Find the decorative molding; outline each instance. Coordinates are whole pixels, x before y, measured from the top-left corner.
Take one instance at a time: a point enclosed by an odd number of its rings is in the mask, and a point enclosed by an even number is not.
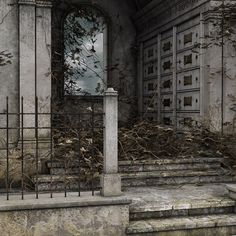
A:
[[[18,5],[35,5],[36,3],[36,1],[34,0],[18,0]]]
[[[199,2],[201,0],[183,0],[179,2],[178,2],[176,6],[176,10],[179,12],[183,11],[188,8],[193,6]]]
[[[153,4],[154,6],[156,2],[156,7],[154,7],[145,11],[145,7],[144,9],[144,13],[143,14],[139,14],[135,19],[135,23],[137,27],[140,36],[144,34],[159,28],[166,25],[169,22],[173,21],[179,17],[190,12],[196,12],[196,9],[200,9],[200,6],[202,6],[211,0],[180,0],[172,1],[167,4],[164,1],[160,2],[160,0],[153,0]],[[205,8],[204,11],[207,11],[207,8]]]
[[[39,7],[51,8],[52,6],[52,0],[18,0],[18,5],[33,5]]]
[[[52,1],[50,0],[36,0],[36,3],[37,7],[41,7],[50,8],[52,7]]]

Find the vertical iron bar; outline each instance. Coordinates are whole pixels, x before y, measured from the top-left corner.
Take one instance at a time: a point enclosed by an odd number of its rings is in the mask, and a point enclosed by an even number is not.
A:
[[[38,98],[36,95],[35,100],[35,130],[36,146],[36,190],[35,188],[36,192],[36,199],[38,199]]]
[[[50,103],[50,166],[51,164],[50,173],[50,197],[53,198],[52,183],[52,165],[53,159],[52,161],[53,157],[53,135],[52,131],[53,133],[52,122],[53,119],[52,114],[52,98],[51,96]]]
[[[64,174],[64,197],[67,197],[67,162],[66,164],[67,160],[65,159],[64,159],[64,169],[65,167]],[[63,127],[62,125],[63,129],[63,133],[64,132],[66,133],[68,129],[68,126],[66,129],[66,123],[67,125],[66,119],[68,118],[66,113],[64,113],[63,115],[62,113]]]
[[[64,164],[64,169],[65,167],[64,174],[64,196],[66,199],[67,195],[67,164],[65,159]]]
[[[22,95],[21,100],[21,197],[23,201],[24,199],[24,105],[23,107],[24,99]]]
[[[92,160],[91,164],[92,174],[91,186],[92,190],[92,196],[94,196],[94,172],[93,174],[94,170],[93,166],[94,156],[94,135],[95,137],[94,132],[94,101],[92,101],[92,107],[91,105],[92,111]]]
[[[222,56],[221,61],[221,71],[222,69],[221,76],[221,133],[223,136],[224,132],[224,43],[224,23],[225,25],[224,16],[224,4],[225,4],[224,0],[222,2],[222,13],[221,18],[222,16],[221,23],[221,29],[222,33],[221,44],[221,52]]]
[[[80,198],[81,194],[81,181],[80,177],[81,171],[80,172],[81,166],[81,161],[80,163],[81,158],[80,147],[81,149],[80,144],[80,135],[81,127],[81,123],[80,114],[78,117],[79,121],[79,125],[78,136],[78,146],[77,144],[78,152],[78,195]]]
[[[67,160],[65,157],[64,162],[64,196],[66,199],[67,195]],[[68,129],[64,129],[66,127],[66,119],[67,117],[65,113],[63,116],[63,129],[65,130],[62,131],[67,132],[67,130]]]
[[[6,176],[6,188],[7,196],[7,200],[9,200],[9,109],[8,96],[6,99],[6,123],[7,127],[5,128],[7,128],[6,133],[6,157],[7,161],[6,170],[7,168],[6,173],[7,171]]]

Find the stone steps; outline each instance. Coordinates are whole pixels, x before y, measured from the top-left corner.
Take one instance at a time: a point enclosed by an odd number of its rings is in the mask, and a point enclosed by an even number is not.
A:
[[[169,159],[151,160],[129,161],[119,161],[119,172],[122,173],[137,172],[158,171],[181,170],[200,170],[219,169],[221,165],[221,158],[183,158],[179,159]],[[53,162],[47,162],[47,166],[51,174],[55,175],[60,174],[65,174],[65,165],[61,162],[55,161]],[[79,173],[78,163],[71,163],[67,167],[67,173],[74,174]]]
[[[157,201],[148,202],[144,204],[139,205],[131,204],[130,209],[130,220],[133,221],[164,218],[177,217],[188,217],[200,215],[224,214],[234,213],[235,209],[235,201],[227,198],[221,198],[219,199],[215,198],[210,199],[198,200],[183,202],[185,201],[176,202],[162,206],[159,205],[161,204]]]
[[[188,236],[192,235],[196,236],[200,236],[204,235],[209,236],[219,236],[232,235],[236,230],[235,200],[228,198],[226,189],[224,184],[213,184],[200,186],[190,185],[176,186],[171,188],[170,186],[156,187],[136,188],[133,194],[131,189],[127,192],[129,197],[130,192],[133,200],[130,206],[130,223],[127,229],[127,235],[133,235],[137,236],[141,235],[160,236],[177,236],[181,235]]]
[[[196,236],[228,236],[236,233],[236,214],[230,213],[232,214],[220,214],[206,215],[196,216],[180,217],[176,217],[164,219],[152,219],[136,221],[131,222],[127,229],[126,234],[129,235],[142,236],[146,235],[153,236],[178,236],[176,235],[187,236],[193,235]]]
[[[219,158],[182,158],[180,159],[164,159],[158,160],[136,161],[120,161],[119,164],[119,170],[121,173],[123,172],[127,173],[128,172],[159,171],[178,170],[206,170],[211,169],[220,168],[221,164],[221,159]]]
[[[49,191],[51,187],[53,191],[61,191],[65,190],[65,188],[69,191],[78,191],[80,188],[80,191],[89,191],[93,189],[94,190],[99,190],[99,178],[94,178],[93,181],[89,180],[85,180],[79,179],[78,175],[66,174],[68,175],[39,175],[38,178],[38,187],[39,191]]]
[[[197,163],[195,164],[171,164],[164,166],[166,165],[134,165],[126,166],[128,165],[123,166],[119,165],[119,172],[122,173],[129,173],[158,171],[166,171],[185,170],[190,170],[199,171],[219,169],[220,167],[220,163],[206,164]],[[57,175],[64,174],[65,172],[65,168],[63,167],[52,167],[54,168],[50,168],[50,173],[53,175]],[[77,167],[68,167],[67,169],[67,173],[74,174],[80,173],[79,172],[79,168]]]
[[[145,172],[129,173],[121,174],[122,182],[123,187],[151,186],[170,185],[193,184],[216,183],[230,183],[236,181],[236,176],[230,175],[226,171],[222,170],[212,170],[200,171],[186,170],[182,171],[159,171]]]
[[[119,161],[119,167],[121,171],[122,185],[124,187],[153,186],[168,185],[196,184],[213,183],[218,183],[222,182],[229,183],[236,181],[236,177],[232,175],[227,171],[221,167],[222,158],[212,158],[201,157],[197,158],[187,158],[169,159],[171,158],[156,160],[130,161]]]
[[[169,172],[167,171],[163,172],[163,171],[148,172],[130,173],[121,174],[122,182],[122,188],[124,189],[128,187],[157,186],[168,185],[195,184],[216,183],[231,183],[236,181],[236,176],[226,175],[224,171],[199,171],[185,170],[184,172],[182,171]],[[57,190],[64,189],[65,183],[65,177],[60,174],[52,175],[52,188]],[[44,191],[49,190],[51,181],[50,175],[40,175],[38,179],[38,187],[40,191]],[[67,187],[72,190],[78,188],[78,175],[74,174],[68,174],[66,178]],[[99,179],[100,178],[96,177],[93,184],[95,188],[99,188]],[[81,181],[81,186],[87,186],[91,184],[85,181]]]
[[[215,183],[223,182],[230,183],[236,180],[236,177],[229,175],[226,171],[221,168],[221,163],[222,159],[220,158],[198,157],[200,158],[181,158],[175,159],[167,158],[155,160],[120,161],[119,162],[119,171],[121,174],[123,188],[131,187],[144,186],[174,185],[183,184],[192,184]],[[46,163],[49,171],[53,177],[53,188],[60,190],[60,188],[64,190],[65,183],[61,180],[65,174],[64,162],[54,161]],[[67,166],[67,182],[68,188],[74,189],[74,185],[78,186],[77,182],[79,170],[78,163],[74,162]],[[48,189],[47,185],[50,185],[51,179],[50,175],[39,176],[39,189],[44,190]],[[95,182],[99,187],[99,178],[96,178]],[[83,170],[87,167],[81,166]]]

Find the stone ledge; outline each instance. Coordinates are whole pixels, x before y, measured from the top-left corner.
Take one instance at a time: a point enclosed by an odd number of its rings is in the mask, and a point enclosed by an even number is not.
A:
[[[131,213],[137,213],[158,212],[169,211],[188,210],[204,209],[211,208],[230,207],[234,207],[235,205],[235,201],[227,198],[221,198],[223,197],[219,198],[205,199],[201,200],[195,199],[190,200],[186,199],[185,202],[178,201],[174,201],[170,203],[166,203],[162,205],[161,205],[159,201],[148,202],[146,203],[141,204],[141,203],[135,205],[135,204],[130,206],[130,209]]]
[[[82,193],[82,197],[78,197],[78,193],[68,193],[68,197],[63,197],[63,193],[58,194],[54,194],[54,198],[50,198],[49,194],[43,194],[39,195],[39,199],[35,199],[35,195],[26,195],[24,200],[20,200],[21,195],[10,196],[10,200],[8,202],[5,198],[5,196],[0,196],[0,212],[13,211],[31,210],[52,209],[65,208],[88,207],[104,206],[123,205],[127,205],[131,204],[132,200],[131,200],[126,197],[104,197],[97,195],[91,197],[91,193]]]
[[[229,192],[229,196],[231,199],[236,200],[236,184],[228,184],[227,183],[226,188]]]
[[[225,214],[221,215],[217,214],[216,215],[188,217],[176,217],[164,219],[155,219],[134,221],[130,223],[129,227],[127,229],[127,234],[133,234],[137,235],[138,234],[159,233],[167,231],[188,230],[194,229],[207,228],[225,227],[234,226],[236,225],[236,218],[235,214]],[[155,235],[157,234],[152,234]]]
[[[236,184],[227,184],[226,187],[226,189],[232,192],[236,192]]]
[[[119,165],[154,165],[179,164],[191,164],[200,163],[202,164],[216,162],[222,162],[222,158],[216,158],[203,157],[199,158],[188,158],[174,159],[166,158],[158,160],[137,160],[133,161],[131,160],[127,160],[119,161]]]

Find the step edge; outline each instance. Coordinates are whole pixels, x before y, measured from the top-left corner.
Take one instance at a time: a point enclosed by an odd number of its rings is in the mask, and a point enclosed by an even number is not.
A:
[[[179,220],[182,219],[180,224],[176,223],[173,226],[173,224],[169,227],[161,227],[163,228],[154,227],[150,224],[148,225],[148,221],[162,221],[165,219],[149,220],[142,220],[132,221],[131,225],[138,222],[146,222],[147,225],[150,226],[147,230],[147,228],[142,230],[136,230],[130,226],[127,227],[126,232],[127,234],[148,233],[162,232],[169,231],[196,229],[203,228],[223,227],[236,226],[236,217],[235,213],[233,214],[224,214],[210,215],[208,220],[210,221],[206,222],[206,216],[201,216],[175,217],[171,217],[173,223],[173,220],[178,218]],[[191,223],[187,225],[186,223],[184,228],[183,225],[182,220],[186,220],[187,223],[191,220],[199,220],[199,218],[202,218],[203,224],[196,223],[190,222]],[[234,217],[234,219],[232,222],[232,217]],[[223,218],[225,220],[222,220],[222,216]],[[214,218],[215,216],[215,219],[211,219]],[[226,220],[229,219],[231,220]]]

